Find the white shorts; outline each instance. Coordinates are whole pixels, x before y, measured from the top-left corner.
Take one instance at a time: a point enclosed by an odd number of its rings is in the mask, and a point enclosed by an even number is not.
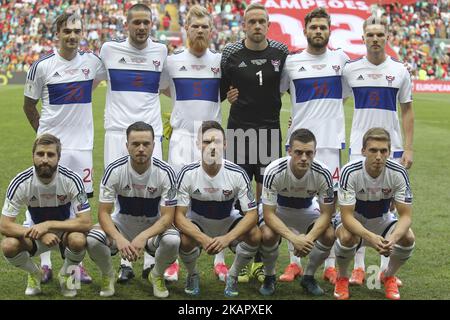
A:
[[[153,218],[141,217],[137,217],[129,215],[121,214],[120,213],[112,216],[113,221],[115,225],[121,234],[129,241],[131,241],[138,235],[143,231],[151,227],[160,217],[158,216]],[[179,232],[173,227],[166,230],[162,233],[149,239],[151,242],[151,246],[145,248],[150,255],[154,256],[157,248],[158,248],[160,240],[164,234],[175,234],[179,236]],[[118,250],[115,241],[109,245],[112,253],[112,254],[116,254]]]
[[[395,151],[397,152],[392,152],[390,156],[390,159],[400,164],[403,153],[403,151]],[[350,154],[349,157],[349,161],[360,160],[358,159],[366,158],[361,154]]]
[[[168,162],[172,167],[176,173],[180,172],[183,166],[199,160],[201,159],[201,153],[196,144],[196,135],[190,133],[183,129],[174,129],[170,139],[168,157]]]
[[[398,220],[395,214],[389,212],[380,217],[370,219],[366,218],[360,214],[355,212],[354,217],[361,223],[363,227],[372,232],[378,235],[385,237],[391,233],[393,229],[392,227],[395,225]],[[339,212],[333,219],[333,225],[336,230],[342,226],[341,216]],[[360,246],[371,246],[371,244],[363,239]]]
[[[66,149],[62,148],[61,153],[61,158],[59,162],[60,165],[67,167],[78,174],[81,178],[84,184],[86,192],[90,198],[93,196],[93,167],[92,150],[82,150]]]
[[[320,208],[315,198],[309,208],[301,209],[297,209],[282,207],[277,206],[276,213],[277,217],[289,228],[299,234],[306,234],[309,230],[315,221],[319,218],[320,214]]]
[[[341,164],[341,156],[340,149],[324,148],[320,148],[316,150],[316,154],[315,158],[326,165],[330,171],[332,176],[333,182],[333,187],[336,192],[339,187],[340,172]]]
[[[128,155],[128,151],[126,147],[126,131],[105,131],[104,152],[104,163],[105,169],[108,164],[121,157]],[[155,144],[153,152],[153,156],[159,159],[162,159],[162,136],[155,136],[154,140]]]
[[[214,219],[209,219],[197,214],[194,212],[189,210],[186,217],[190,220],[200,228],[202,232],[211,237],[215,237],[224,235],[228,233],[231,229],[239,220],[244,217],[240,214],[238,210],[232,210],[230,216],[223,219],[218,220]]]

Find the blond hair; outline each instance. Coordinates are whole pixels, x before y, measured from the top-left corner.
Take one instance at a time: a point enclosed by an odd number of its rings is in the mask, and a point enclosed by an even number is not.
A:
[[[189,26],[194,18],[204,18],[204,17],[208,18],[210,28],[211,26],[212,28],[212,18],[210,14],[205,7],[198,5],[193,5],[189,10],[186,17],[186,25]]]
[[[388,23],[386,17],[381,16],[381,17],[374,16],[372,15],[364,21],[363,26],[364,33],[368,25],[380,25],[384,26],[386,34],[387,34],[389,30]]]

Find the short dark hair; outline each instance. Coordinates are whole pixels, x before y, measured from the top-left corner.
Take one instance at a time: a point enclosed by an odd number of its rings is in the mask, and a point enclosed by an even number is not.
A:
[[[150,131],[152,135],[153,139],[154,137],[154,131],[153,127],[149,124],[142,121],[139,121],[132,124],[127,128],[126,133],[127,140],[128,142],[128,138],[131,131]]]
[[[313,18],[323,18],[327,19],[329,27],[331,24],[331,20],[330,16],[327,12],[325,8],[321,7],[317,7],[319,8],[316,8],[310,12],[305,16],[305,22],[304,28],[306,29],[308,24],[312,21]]]
[[[294,141],[298,141],[304,143],[308,143],[312,141],[313,141],[315,146],[317,145],[316,139],[314,135],[311,131],[307,129],[301,128],[302,129],[298,129],[293,132],[292,133],[290,137],[289,142],[290,147],[292,147]]]
[[[215,129],[221,131],[223,135],[224,139],[226,139],[225,136],[225,132],[222,126],[216,121],[203,121],[200,129],[202,136],[207,130],[211,129]]]
[[[56,145],[56,149],[58,157],[59,159],[61,156],[61,143],[59,139],[55,136],[51,134],[47,133],[43,133],[45,134],[40,135],[35,139],[32,150],[33,156],[38,145]]]
[[[71,12],[65,12],[56,18],[56,19],[54,23],[55,29],[56,27],[56,32],[59,32],[61,29],[64,23],[67,23],[68,20],[80,20],[82,23],[82,19],[78,14]]]
[[[141,11],[148,12],[150,15],[150,19],[152,19],[152,14],[151,9],[146,5],[141,3],[137,3],[139,4],[136,4],[131,7],[130,8],[127,13],[127,21],[128,23],[131,19],[133,13],[136,12]]]

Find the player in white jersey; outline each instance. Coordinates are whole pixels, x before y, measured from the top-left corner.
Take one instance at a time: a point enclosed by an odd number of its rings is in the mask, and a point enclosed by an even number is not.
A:
[[[60,163],[74,171],[82,177],[88,196],[93,197],[92,176],[93,164],[92,160],[93,138],[92,95],[95,79],[102,78],[105,70],[99,57],[92,53],[78,51],[79,43],[82,37],[83,28],[81,18],[74,14],[63,13],[56,20],[56,34],[58,38],[59,49],[35,62],[28,72],[24,92],[24,111],[32,127],[38,134],[51,133],[60,139],[62,144],[62,151]],[[51,268],[50,251],[41,257],[41,264],[45,271],[44,282],[48,281]],[[39,99],[43,100],[41,114],[36,109]],[[90,282],[91,278],[85,275],[84,268],[82,281]],[[28,218],[26,224],[30,224]]]
[[[309,262],[300,284],[309,293],[316,296],[324,295],[324,291],[319,287],[314,277],[315,272],[328,256],[334,241],[334,231],[331,225],[331,219],[334,212],[334,193],[331,175],[327,167],[314,159],[316,151],[316,139],[313,133],[307,129],[298,129],[292,132],[289,142],[288,156],[274,161],[265,170],[262,196],[264,217],[264,222],[260,226],[263,237],[260,250],[265,269],[265,280],[259,291],[264,295],[272,295],[275,290],[276,276],[275,268],[281,236],[293,244],[296,255],[304,257],[309,254]]]
[[[173,129],[169,144],[168,161],[175,171],[179,172],[183,166],[200,159],[200,154],[196,144],[196,136],[202,121],[214,120],[220,123],[222,118],[220,106],[220,80],[221,76],[220,65],[221,55],[209,49],[211,40],[212,24],[212,17],[204,7],[195,4],[190,9],[187,15],[185,29],[187,33],[188,49],[173,54],[168,57],[166,66],[163,75],[161,87],[165,89],[165,93],[172,98],[173,109],[171,115],[170,123]],[[224,252],[215,255],[214,266],[214,271],[220,280],[224,281],[228,270],[224,260]]]
[[[130,261],[136,261],[144,250],[155,257],[155,264],[149,275],[149,280],[153,285],[153,295],[160,298],[168,297],[169,293],[165,285],[164,274],[165,269],[177,258],[180,242],[179,232],[172,227],[177,200],[176,179],[174,171],[168,164],[152,156],[154,145],[154,135],[152,126],[144,122],[136,122],[128,127],[126,131],[129,156],[122,157],[111,163],[106,169],[100,186],[99,209],[99,224],[92,229],[88,235],[88,251],[91,258],[100,268],[102,276],[102,283],[100,296],[112,296],[115,292],[114,286],[115,278],[111,256],[119,251],[122,257]],[[115,204],[118,204],[117,214],[111,216]]]
[[[388,29],[386,20],[373,17],[369,17],[364,23],[363,28],[363,37],[367,50],[366,56],[348,63],[344,68],[343,73],[344,85],[349,86],[353,92],[354,100],[354,111],[350,139],[350,161],[361,158],[362,137],[367,130],[373,127],[381,127],[386,129],[390,134],[392,140],[391,157],[407,168],[411,167],[413,160],[413,147],[414,115],[412,107],[412,84],[410,75],[406,67],[400,62],[393,59],[385,54],[385,46],[388,39]],[[364,277],[364,247],[358,251],[355,261],[355,267],[351,282],[362,284]],[[402,125],[400,125],[397,113],[397,103],[400,103],[402,121]],[[388,261],[382,257],[382,270],[386,267]],[[404,134],[404,141],[402,137],[402,130]]]
[[[261,238],[260,232],[256,225],[257,219],[256,204],[249,178],[243,169],[237,165],[222,158],[225,146],[225,134],[223,129],[217,121],[204,121],[201,127],[197,143],[202,155],[202,160],[183,167],[178,176],[178,203],[175,215],[175,223],[181,234],[180,258],[185,265],[188,274],[186,283],[185,292],[190,295],[200,295],[200,276],[196,266],[196,262],[200,254],[200,246],[209,254],[216,254],[229,246],[235,248],[235,258],[226,278],[225,296],[234,297],[238,295],[237,285],[239,271],[252,260],[258,249]],[[244,213],[243,217],[234,208],[234,204],[238,199],[241,204],[241,208]]]
[[[127,155],[125,130],[128,126],[137,121],[143,121],[152,125],[155,131],[155,149],[153,155],[162,160],[162,149],[161,145],[162,131],[161,109],[160,105],[159,92],[160,77],[167,58],[167,47],[150,39],[150,33],[152,26],[152,14],[150,8],[143,4],[136,4],[129,9],[127,16],[128,38],[104,43],[99,54],[107,71],[107,89],[104,124],[105,132],[105,139],[104,162],[105,167],[113,161],[123,156]]]
[[[13,179],[8,187],[0,221],[0,231],[5,237],[1,243],[2,252],[6,258],[12,265],[28,272],[28,282],[25,295],[36,295],[41,293],[41,271],[30,258],[50,250],[60,250],[64,261],[58,276],[62,293],[66,297],[75,297],[79,288],[79,273],[78,264],[84,259],[86,244],[86,234],[91,227],[90,207],[82,180],[76,173],[66,167],[59,165],[61,154],[61,141],[51,134],[43,134],[36,139],[33,146],[33,162],[34,166],[20,173]],[[27,206],[31,217],[31,225],[27,228],[15,222],[23,206]],[[74,271],[76,276],[71,276]]]
[[[374,247],[380,255],[389,256],[390,260],[386,270],[382,272],[381,280],[384,284],[387,298],[396,300],[400,299],[399,291],[395,274],[411,255],[415,244],[415,236],[410,228],[412,221],[412,197],[411,188],[406,168],[388,158],[391,151],[391,142],[389,132],[382,128],[372,128],[367,131],[363,137],[362,154],[365,158],[348,163],[342,170],[339,193],[340,215],[336,221],[336,235],[338,239],[336,243],[336,256],[339,273],[334,292],[335,298],[343,300],[349,298],[349,280],[347,272],[348,266],[356,251],[357,247],[366,245]],[[393,198],[397,208],[399,219],[389,213],[389,208]]]
[[[101,49],[100,56],[105,66],[107,73],[104,78],[107,82],[107,89],[104,125],[105,131],[104,154],[104,164],[105,168],[112,162],[128,154],[126,147],[126,136],[125,132],[128,126],[137,121],[143,121],[153,126],[155,133],[155,145],[153,156],[162,160],[162,130],[161,109],[159,95],[160,77],[167,58],[167,46],[154,42],[149,38],[152,27],[152,11],[144,4],[135,4],[127,11],[127,20],[128,38],[123,40],[105,42]],[[120,265],[118,283],[127,283],[134,275],[131,263],[122,258]],[[146,279],[154,259],[145,252],[142,277]]]
[[[342,79],[342,69],[349,58],[341,49],[331,50],[327,48],[330,35],[331,18],[324,8],[317,8],[306,14],[303,31],[308,43],[306,50],[288,56],[283,71],[281,83],[281,92],[289,91],[291,96],[292,112],[292,123],[286,136],[289,142],[290,133],[300,128],[305,128],[312,131],[317,140],[315,159],[324,163],[331,170],[335,191],[337,191],[341,164],[340,150],[345,148],[345,121],[343,105],[343,98],[350,93],[343,92]],[[290,246],[290,263],[286,268],[284,274],[280,276],[280,281],[292,281],[298,276],[302,275],[303,271],[300,265],[300,259],[294,256],[292,246]],[[334,265],[334,255],[331,251],[331,256],[325,263],[324,278],[334,284],[337,274]]]

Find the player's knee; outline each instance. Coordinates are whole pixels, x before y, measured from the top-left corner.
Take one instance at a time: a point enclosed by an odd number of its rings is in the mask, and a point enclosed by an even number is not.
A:
[[[401,238],[398,242],[398,244],[404,247],[409,247],[413,245],[414,245],[415,241],[415,236],[411,229],[409,229],[405,236]]]
[[[357,244],[357,238],[352,234],[342,227],[340,227],[337,236],[341,244],[342,245],[346,247],[351,247]]]
[[[265,226],[261,228],[262,240],[262,244],[265,246],[270,246],[270,247],[278,243],[279,241],[279,237],[273,230],[266,226]]]
[[[184,234],[181,234],[180,237],[180,250],[184,251],[185,252],[189,252],[193,250],[194,248],[198,246],[198,245],[195,240]]]
[[[180,242],[181,242],[179,234],[172,233],[170,234],[166,234],[161,238],[161,242],[160,245],[164,247],[165,250],[176,251],[177,253],[180,247]]]
[[[331,247],[333,244],[335,240],[335,234],[334,230],[330,225],[325,231],[319,238],[320,241],[323,245]]]
[[[73,232],[68,235],[67,242],[67,244],[68,248],[72,251],[77,252],[81,251],[85,249],[87,244],[86,236],[82,233],[77,232]]]
[[[262,240],[262,235],[261,231],[258,227],[254,226],[249,232],[245,240],[243,240],[249,244],[249,245],[254,246],[259,246]]]
[[[1,248],[3,253],[5,257],[10,258],[14,257],[15,256],[19,253],[20,247],[20,242],[18,239],[10,237],[6,237],[8,238],[4,238],[1,242]]]

